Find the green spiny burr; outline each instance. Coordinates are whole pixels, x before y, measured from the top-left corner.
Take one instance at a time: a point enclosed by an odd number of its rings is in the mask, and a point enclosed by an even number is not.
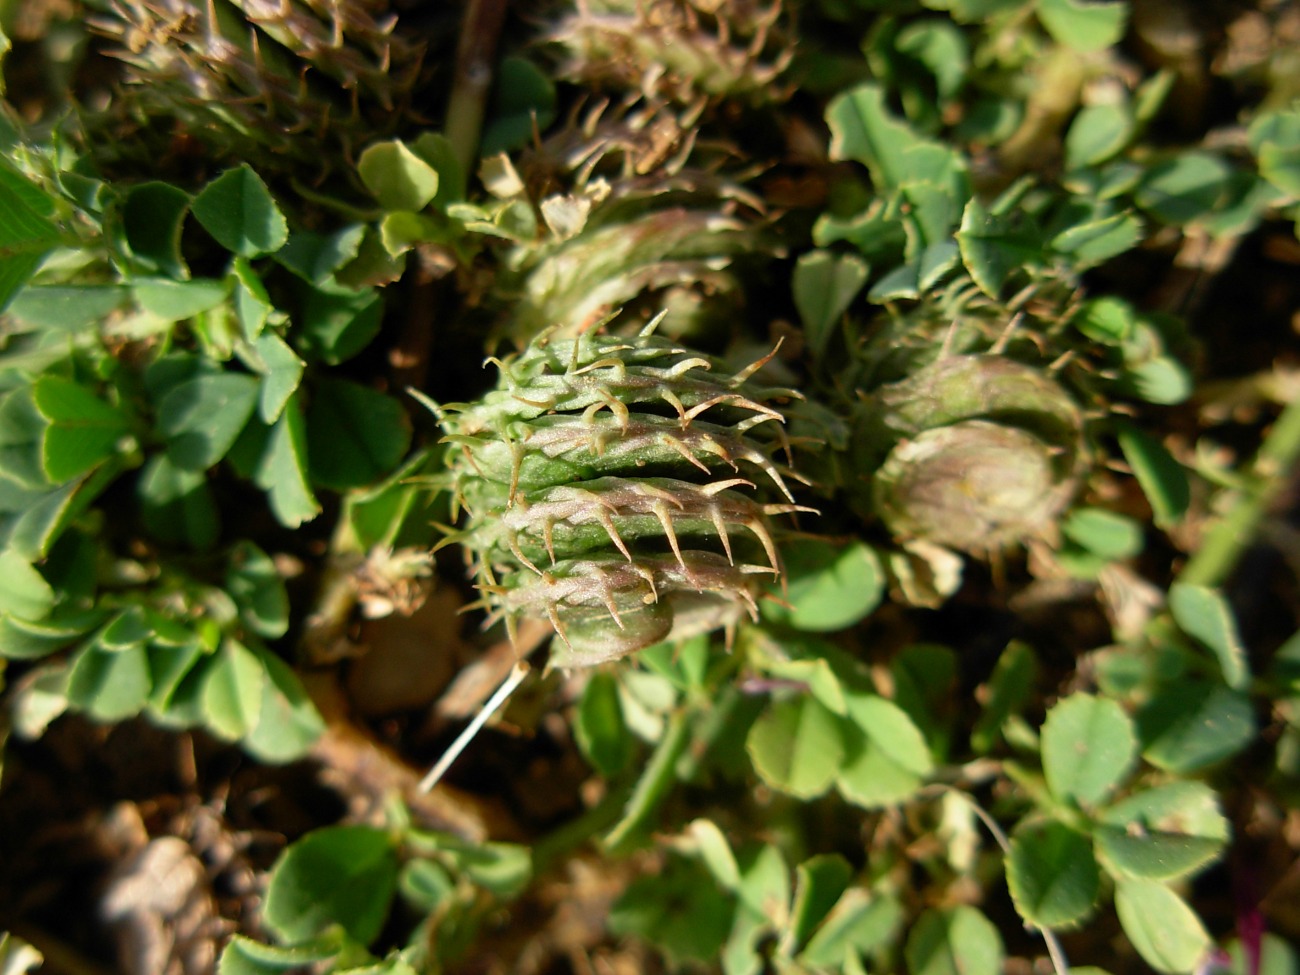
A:
[[[771,516],[809,510],[795,503],[789,484],[802,479],[775,455],[788,450],[780,405],[798,396],[793,391],[759,386],[750,380],[765,359],[735,374],[714,358],[697,354],[647,330],[633,338],[591,333],[551,342],[544,335],[510,360],[491,360],[500,372],[499,386],[475,403],[444,407],[442,420],[450,450],[450,482],[465,525],[447,538],[466,547],[491,621],[503,619],[512,630],[518,617],[549,618],[559,638],[551,662],[560,667],[587,666],[627,655],[658,641],[734,626],[744,615],[755,616],[763,587],[783,574]]]

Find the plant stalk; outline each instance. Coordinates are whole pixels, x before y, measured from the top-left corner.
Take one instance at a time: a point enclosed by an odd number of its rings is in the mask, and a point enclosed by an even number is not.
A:
[[[674,778],[676,764],[689,742],[691,725],[687,711],[678,709],[669,717],[664,734],[626,805],[623,818],[604,839],[604,847],[611,853],[618,853],[650,818],[670,788]]]
[[[449,99],[444,131],[453,148],[457,160],[467,177],[474,173],[487,99],[494,79],[494,61],[497,44],[504,21],[506,0],[468,0],[458,44],[452,92]]]
[[[1251,488],[1237,500],[1227,514],[1208,530],[1199,550],[1193,554],[1179,574],[1178,582],[1191,585],[1218,586],[1228,577],[1244,551],[1254,540],[1259,524],[1285,483],[1288,472],[1300,461],[1300,399],[1295,399],[1285,407],[1260,448],[1252,465],[1254,480]]]

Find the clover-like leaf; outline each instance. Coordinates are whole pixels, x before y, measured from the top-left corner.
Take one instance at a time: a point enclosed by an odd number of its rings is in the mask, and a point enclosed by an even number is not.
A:
[[[1200,919],[1181,897],[1164,885],[1151,880],[1127,879],[1116,884],[1115,902],[1121,925],[1142,958],[1157,971],[1165,973],[1189,973],[1210,947],[1211,941]]]
[[[930,909],[923,912],[909,933],[904,949],[910,975],[996,975],[1000,972],[1004,953],[1003,944],[995,926],[975,907],[964,905],[953,908]]]
[[[1057,798],[1093,805],[1101,801],[1123,781],[1137,756],[1137,738],[1132,721],[1114,701],[1077,692],[1051,708],[1042,729],[1042,758],[1048,786]]]
[[[284,850],[272,869],[264,900],[263,921],[284,943],[300,942],[319,935],[336,923],[359,943],[368,944],[378,936],[397,885],[398,859],[393,837],[388,831],[360,825],[326,827],[312,831]]]
[[[1214,792],[1201,781],[1173,782],[1138,792],[1104,810],[1093,830],[1098,851],[1112,874],[1168,882],[1185,876],[1201,868],[1219,856],[1228,840],[1229,826],[1221,812]]]
[[[373,144],[365,149],[358,160],[357,171],[366,187],[385,210],[414,212],[422,209],[435,197],[439,187],[439,174],[431,165],[399,139]]]
[[[845,748],[839,718],[810,695],[798,695],[774,702],[752,726],[747,738],[746,747],[760,777],[771,786],[790,795],[806,799],[823,794],[832,784],[843,760]]]
[[[192,211],[199,222],[220,244],[235,255],[250,258],[278,250],[289,239],[287,222],[261,178],[245,163],[220,175],[207,185],[193,200]]]
[[[762,610],[767,618],[783,622],[803,631],[826,632],[842,629],[863,619],[878,605],[884,590],[883,572],[875,552],[863,542],[852,542],[842,547],[815,538],[795,541],[786,547],[785,561],[788,580],[783,602],[788,605],[773,602],[765,603]]]
[[[1016,909],[1026,921],[1043,928],[1076,927],[1091,913],[1100,891],[1100,871],[1088,837],[1058,822],[1048,820],[1022,822],[1011,836],[1011,851],[1007,860],[1007,880]]]

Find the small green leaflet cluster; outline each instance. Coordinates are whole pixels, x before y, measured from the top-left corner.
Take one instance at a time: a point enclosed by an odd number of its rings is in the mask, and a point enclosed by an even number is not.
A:
[[[455,836],[413,828],[404,810],[398,810],[392,828],[357,825],[332,826],[312,831],[285,849],[270,872],[261,921],[276,943],[267,945],[239,935],[231,940],[221,955],[219,975],[265,975],[302,970],[304,966],[338,975],[349,972],[368,975],[407,975],[440,970],[472,943],[502,903],[515,897],[527,886],[532,874],[528,848],[516,844],[466,841]],[[377,941],[393,907],[398,903],[426,918],[411,933],[405,945],[377,958],[366,949]]]
[[[456,504],[467,512],[465,529],[447,537],[467,547],[491,619],[504,619],[511,628],[520,616],[550,619],[563,646],[553,659],[558,666],[586,666],[626,655],[660,641],[734,625],[745,614],[756,619],[761,581],[780,579],[781,562],[768,520],[773,515],[809,510],[795,504],[786,479],[797,475],[771,457],[783,443],[781,403],[798,394],[748,382],[766,359],[739,372],[652,334],[652,326],[633,338],[590,334],[567,340],[538,339],[520,355],[498,363],[499,387],[473,404],[446,406],[442,411]],[[784,500],[763,501],[774,492]]]
[[[1139,953],[1159,972],[1190,971],[1211,947],[1211,939],[1193,910],[1179,895],[1174,886],[1220,857],[1230,835],[1213,790],[1200,781],[1181,780],[1135,788],[1117,801],[1113,795],[1129,778],[1139,751],[1139,730],[1117,702],[1079,692],[1059,702],[1049,712],[1041,730],[1041,752],[1047,792],[1041,813],[1025,817],[1012,832],[1007,867],[1008,884],[1017,909],[1026,920],[1042,928],[1073,928],[1085,922],[1101,896],[1103,874],[1113,884],[1115,904],[1122,927]]]
[[[849,861],[837,854],[815,855],[797,864],[792,872],[778,845],[757,843],[734,851],[723,831],[711,820],[697,819],[668,841],[672,851],[660,872],[634,881],[611,911],[609,926],[615,935],[635,935],[656,946],[675,964],[720,962],[724,975],[756,975],[770,969],[798,972],[832,971],[855,975],[869,970],[862,960],[898,938],[905,919],[905,905],[898,894],[861,883]],[[975,971],[985,958],[987,935],[993,934],[994,962],[1001,957],[1001,944],[988,921],[972,911],[980,924],[989,928],[966,942],[965,970]],[[960,915],[965,909],[923,912],[916,922],[907,950],[909,960],[929,942],[934,916]]]
[[[360,227],[327,238],[289,234],[287,223],[259,178],[247,166],[227,171],[195,194],[158,182],[120,188],[98,180],[61,149],[30,148],[12,133],[14,149],[0,176],[4,338],[0,362],[0,560],[0,657],[44,659],[19,699],[19,730],[36,735],[66,707],[108,722],[141,713],[169,726],[200,725],[270,761],[297,757],[310,746],[322,724],[291,670],[267,646],[289,630],[284,582],[272,559],[249,541],[225,541],[217,493],[242,481],[264,491],[273,523],[292,529],[318,515],[317,489],[346,491],[371,485],[395,469],[410,447],[410,424],[399,402],[351,381],[311,373],[356,355],[377,333],[382,306],[375,290],[342,284],[339,273],[365,267]],[[399,522],[409,508],[393,484],[375,494],[353,491],[346,506],[356,548],[392,542],[394,524],[376,522],[380,507]],[[227,266],[221,277],[193,276],[190,260],[217,261]],[[95,505],[110,490],[113,517]],[[161,555],[158,548],[192,553],[185,560]]]
[[[616,112],[593,110],[581,126],[569,126],[540,149],[557,164],[572,157],[586,160],[569,190],[538,197],[504,153],[486,158],[481,176],[489,197],[470,203],[465,198],[465,174],[445,137],[428,131],[408,143],[394,140],[370,145],[359,159],[358,174],[379,205],[375,219],[376,237],[392,260],[417,247],[446,248],[466,267],[479,252],[496,249],[497,276],[488,300],[501,308],[501,330],[522,346],[544,332],[565,338],[577,335],[597,319],[650,294],[669,307],[665,329],[675,335],[716,325],[736,304],[741,281],[729,267],[742,256],[771,250],[751,217],[761,211],[761,203],[741,187],[709,171],[685,169],[683,158],[661,179],[650,179],[635,169],[639,130],[659,117],[649,109],[630,119]],[[592,173],[621,167],[626,175],[612,180]]]

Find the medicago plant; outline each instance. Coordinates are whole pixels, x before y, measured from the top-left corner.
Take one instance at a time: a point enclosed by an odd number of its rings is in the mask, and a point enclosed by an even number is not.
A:
[[[1030,0],[600,0],[422,6],[393,0],[22,0],[0,7],[5,42],[0,211],[0,657],[4,687],[0,843],[0,958],[7,967],[154,973],[704,971],[750,973],[1285,972],[1294,968],[1300,681],[1294,517],[1300,145],[1295,12],[1289,4]]]

